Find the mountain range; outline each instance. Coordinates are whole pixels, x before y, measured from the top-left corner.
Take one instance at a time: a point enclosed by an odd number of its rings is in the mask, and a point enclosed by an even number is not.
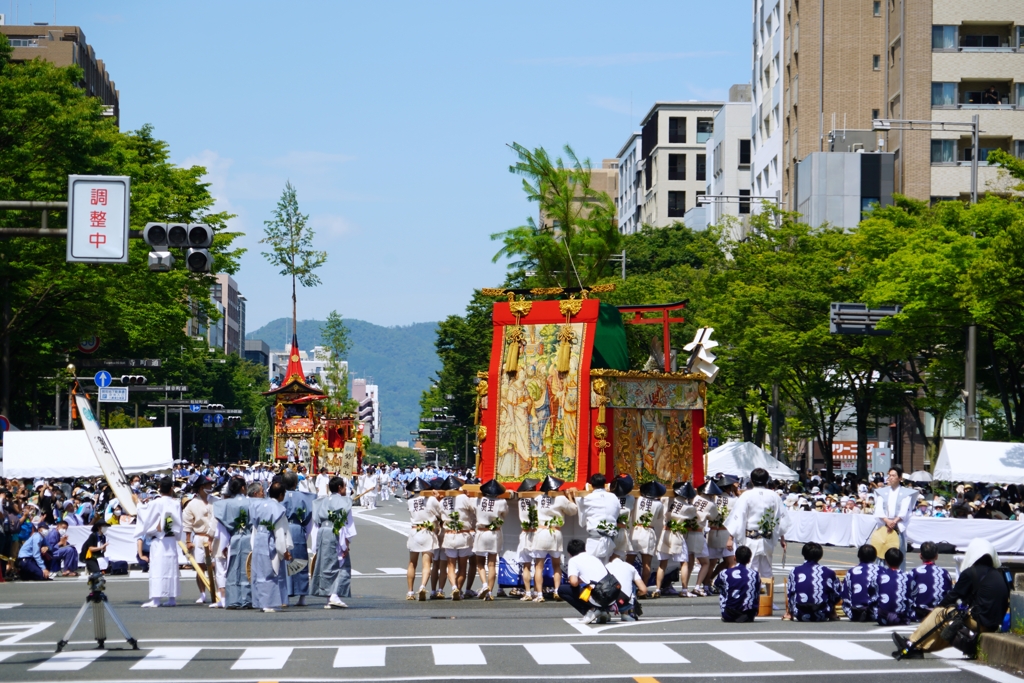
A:
[[[381,405],[382,443],[391,445],[400,440],[414,440],[409,433],[418,428],[420,411],[419,402],[423,391],[428,389],[441,365],[435,350],[437,323],[415,323],[407,326],[385,327],[354,319],[345,319],[345,324],[349,331],[350,349],[347,355],[350,378],[366,378],[369,383],[378,385]],[[258,339],[267,343],[272,351],[283,351],[286,344],[291,342],[291,318],[279,318],[246,335],[246,339]],[[322,343],[322,327],[325,321],[305,320],[297,322],[298,348],[309,351]]]

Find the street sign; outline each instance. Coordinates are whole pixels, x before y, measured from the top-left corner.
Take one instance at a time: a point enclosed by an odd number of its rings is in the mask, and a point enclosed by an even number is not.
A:
[[[0,432],[7,432],[10,428],[10,423],[7,417],[0,415]]]
[[[94,335],[90,337],[82,339],[79,343],[78,348],[80,352],[87,354],[93,353],[99,349],[100,343],[100,338]]]
[[[719,439],[716,437],[708,437],[708,447],[711,449],[717,448],[719,445]]]
[[[218,425],[222,425],[224,421],[224,417],[222,413],[218,413],[214,415],[213,420],[214,418],[214,423]]]
[[[77,364],[81,367],[96,367],[135,368],[160,368],[162,364],[162,359],[83,359]]]
[[[108,387],[99,388],[99,402],[104,403],[128,403],[128,389],[125,387]]]
[[[190,412],[197,413],[202,409],[202,404],[198,403],[193,403],[189,405]]]
[[[104,370],[96,373],[94,377],[94,381],[98,387],[102,388],[109,387],[111,383],[112,378],[109,372]]]
[[[883,319],[897,315],[902,312],[902,306],[898,305],[880,306],[875,309],[868,309],[867,304],[857,303],[842,303],[832,302],[830,306],[830,334],[837,334],[880,336],[892,336],[892,329],[878,329],[877,324]]]
[[[66,262],[105,263],[128,263],[130,178],[126,176],[87,176],[69,175],[67,222],[68,227],[66,257]]]
[[[131,392],[157,392],[172,393],[187,392],[190,388],[186,385],[134,385],[129,387]]]
[[[208,424],[212,423],[213,416],[210,414],[206,414],[203,416],[203,420],[204,424]]]

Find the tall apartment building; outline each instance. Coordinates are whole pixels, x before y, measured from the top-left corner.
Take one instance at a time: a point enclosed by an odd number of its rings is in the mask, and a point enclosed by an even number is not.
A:
[[[1024,123],[1024,3],[995,0],[777,0],[782,22],[783,150],[782,190],[784,206],[795,209],[796,165],[810,153],[830,150],[830,133],[872,130],[872,119],[969,122],[978,113],[981,129],[979,191],[1004,191],[995,168],[988,168],[984,160],[990,149],[999,148],[1017,154],[1023,153]],[[969,131],[892,131],[872,135],[874,150],[894,153],[894,191],[921,200],[965,198],[969,195],[971,146]]]
[[[657,227],[665,227],[682,220],[687,209],[696,205],[698,197],[706,192],[708,173],[706,143],[712,136],[715,116],[723,102],[657,102],[642,120],[640,174],[642,189],[641,223]]]
[[[618,216],[618,225],[620,233],[626,235],[636,233],[642,226],[642,209],[644,193],[643,172],[642,173],[641,132],[634,132],[618,154],[618,194],[616,201]]]
[[[366,379],[358,378],[352,380],[352,396],[359,404],[358,415],[359,419],[364,425],[364,434],[370,437],[375,443],[381,443],[381,433],[379,387],[374,384],[368,384]]]
[[[93,49],[87,42],[81,27],[71,26],[50,26],[46,24],[20,25],[6,25],[0,20],[0,33],[6,35],[13,49],[12,62],[24,62],[39,58],[61,66],[77,65],[83,69],[83,79],[78,85],[90,95],[99,98],[105,106],[107,114],[119,121],[119,93],[105,68],[103,60],[97,58]]]
[[[751,192],[754,197],[773,197],[780,202],[782,194],[781,165],[783,148],[782,131],[780,124],[783,104],[783,82],[781,68],[781,55],[784,43],[780,4],[781,0],[754,0],[753,42],[753,62],[751,78],[751,94],[752,108],[750,126],[750,137],[752,145]],[[755,201],[752,210],[755,214],[760,209],[761,201]]]
[[[727,237],[733,240],[739,240],[746,236],[752,207],[751,200],[744,201],[738,198],[751,196],[751,173],[752,151],[750,132],[751,110],[751,88],[747,83],[730,87],[729,102],[723,104],[714,117],[712,136],[705,145],[709,168],[706,195],[710,197],[723,197],[705,205],[705,224],[722,225],[726,216],[732,216],[730,232]]]
[[[245,355],[245,308],[246,300],[240,293],[237,284],[230,275],[219,272],[216,276],[216,283],[211,286],[211,298],[220,305],[223,318],[217,323],[222,327],[223,342],[217,346],[228,354]]]

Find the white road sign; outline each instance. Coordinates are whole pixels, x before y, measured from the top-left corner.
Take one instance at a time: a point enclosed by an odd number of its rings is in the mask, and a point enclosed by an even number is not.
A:
[[[67,262],[106,263],[128,263],[130,178],[125,176],[85,176],[69,175]]]
[[[128,403],[129,392],[127,387],[108,387],[98,388],[99,402],[104,403]]]

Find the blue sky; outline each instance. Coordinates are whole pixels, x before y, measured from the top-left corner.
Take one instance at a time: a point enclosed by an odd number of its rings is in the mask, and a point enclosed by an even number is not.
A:
[[[319,288],[299,292],[299,318],[322,318],[334,308],[344,316],[390,326],[436,320],[462,311],[474,287],[500,285],[503,267],[490,261],[498,246],[488,235],[520,224],[537,210],[523,198],[519,179],[506,170],[513,159],[506,142],[557,149],[567,142],[599,168],[602,158],[614,156],[655,100],[725,99],[730,85],[750,80],[751,4],[742,0],[651,2],[350,2],[289,0],[285,2],[56,0],[57,24],[80,25],[120,90],[122,130],[152,123],[158,136],[170,143],[175,163],[205,165],[220,207],[238,214],[232,227],[246,233],[242,246],[249,248],[236,279],[248,300],[248,329],[290,314],[290,284],[264,261],[257,242],[287,179],[296,186],[300,203],[317,230],[316,245],[330,253]],[[53,0],[0,0],[0,12],[9,12],[7,22],[54,21]]]

